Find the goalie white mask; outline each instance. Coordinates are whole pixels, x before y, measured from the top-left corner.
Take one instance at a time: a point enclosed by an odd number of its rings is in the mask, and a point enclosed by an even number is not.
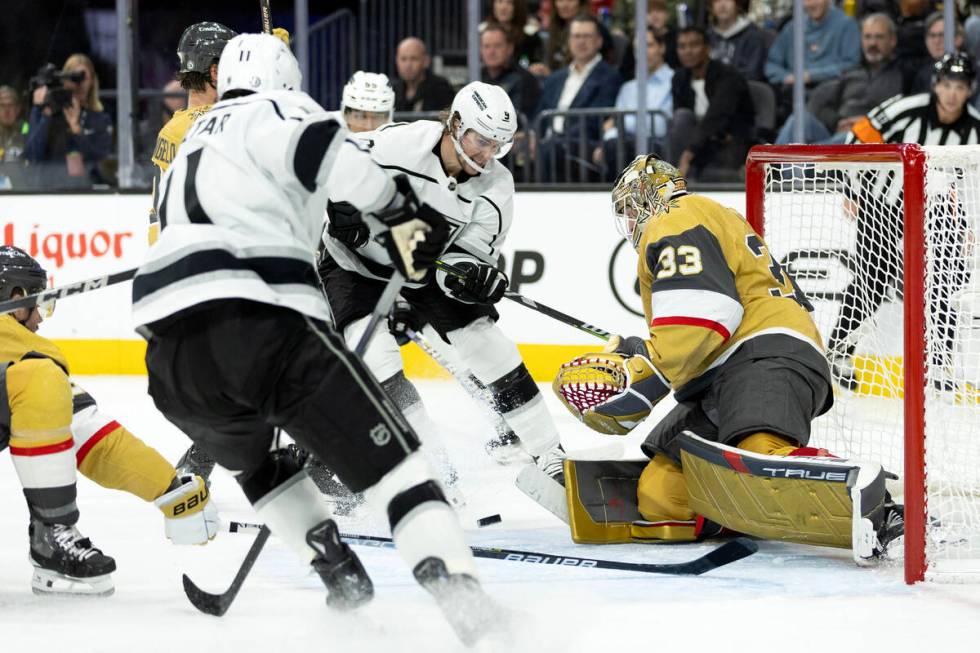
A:
[[[219,99],[232,90],[259,92],[279,90],[301,90],[302,75],[297,61],[283,41],[269,34],[240,34],[229,41],[222,52],[218,67],[218,77],[217,90]]]
[[[458,155],[470,166],[478,172],[482,173],[488,170],[494,159],[499,159],[506,155],[512,147],[514,135],[517,129],[516,111],[507,93],[501,87],[481,82],[472,82],[460,90],[454,98],[448,120],[449,132]],[[482,165],[471,157],[477,152],[489,154]]]
[[[395,94],[389,79],[385,74],[356,71],[345,85],[342,92],[341,111],[351,109],[374,113],[382,113],[387,115],[387,121],[391,121],[395,100]]]

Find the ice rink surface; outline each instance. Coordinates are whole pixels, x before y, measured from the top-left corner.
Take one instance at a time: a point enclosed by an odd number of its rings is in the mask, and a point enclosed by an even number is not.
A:
[[[376,600],[352,615],[327,610],[322,585],[273,536],[228,614],[219,619],[196,612],[182,593],[180,578],[185,571],[203,590],[225,590],[254,536],[224,533],[206,547],[174,547],[165,540],[159,510],[130,496],[101,488],[81,477],[79,483],[80,529],[117,561],[114,596],[106,599],[54,599],[33,596],[30,587],[31,568],[27,560],[27,511],[8,455],[1,455],[0,478],[0,653],[67,651],[188,652],[434,652],[463,650],[432,601],[392,550],[357,549],[376,584]],[[477,560],[486,590],[511,610],[516,627],[481,650],[537,653],[577,651],[864,651],[889,653],[980,649],[980,585],[904,585],[900,565],[868,570],[855,567],[847,551],[762,542],[758,554],[700,577],[679,577]],[[425,381],[418,386],[460,471],[470,543],[559,554],[641,562],[673,562],[694,558],[718,544],[578,546],[571,542],[567,528],[512,487],[518,468],[498,466],[481,451],[492,429],[477,408],[452,381]],[[145,391],[145,377],[92,377],[76,379],[127,427],[173,461],[185,450],[188,441],[157,413]],[[225,519],[256,521],[234,480],[223,470],[214,472],[212,493]],[[593,435],[571,418],[542,385],[570,452],[609,444],[609,437]],[[361,515],[339,521],[345,531],[387,535],[383,520]],[[477,530],[476,517],[500,513],[503,523]],[[638,439],[624,439],[626,457],[639,457]]]

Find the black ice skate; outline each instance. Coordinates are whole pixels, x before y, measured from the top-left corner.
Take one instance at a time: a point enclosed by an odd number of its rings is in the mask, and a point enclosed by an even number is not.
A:
[[[105,555],[74,527],[58,524],[47,524],[32,520],[29,527],[30,549],[29,559],[35,568],[32,580],[33,593],[41,595],[71,595],[108,596],[114,592],[114,586],[110,575],[116,568],[114,559]]]
[[[878,531],[878,544],[874,553],[875,557],[884,557],[891,558],[902,557],[902,548],[904,541],[904,506],[888,500],[884,505],[884,516],[882,524]]]
[[[493,630],[503,630],[505,617],[501,610],[483,590],[478,580],[467,574],[450,574],[442,560],[435,557],[430,557],[421,561],[412,571],[416,579],[433,597],[461,641],[467,646],[471,646]]]
[[[329,518],[309,530],[305,540],[318,553],[311,564],[320,576],[328,590],[327,605],[338,610],[351,610],[371,600],[374,594],[372,581],[358,558],[346,543],[342,542],[336,523]]]
[[[191,445],[179,460],[175,466],[179,476],[190,474],[199,476],[205,480],[210,485],[209,478],[216,464],[215,460],[195,443]]]

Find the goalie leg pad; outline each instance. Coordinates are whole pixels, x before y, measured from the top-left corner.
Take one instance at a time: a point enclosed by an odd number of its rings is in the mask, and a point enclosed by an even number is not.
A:
[[[584,544],[596,544],[642,542],[679,542],[696,540],[700,533],[701,523],[698,519],[682,520],[663,518],[649,519],[641,513],[638,503],[638,490],[644,470],[649,468],[650,461],[645,459],[632,461],[565,461],[566,496],[568,504],[569,522],[573,542]]]
[[[885,495],[885,474],[880,465],[859,463],[829,458],[809,458],[762,455],[705,440],[690,432],[684,432],[678,437],[684,476],[692,509],[727,528],[763,538],[851,549],[864,529],[857,528],[866,518],[874,527],[881,524]]]
[[[644,519],[651,521],[690,521],[696,518],[695,512],[691,509],[684,475],[680,467],[661,454],[653,458],[645,468],[640,477],[637,490],[638,508]]]

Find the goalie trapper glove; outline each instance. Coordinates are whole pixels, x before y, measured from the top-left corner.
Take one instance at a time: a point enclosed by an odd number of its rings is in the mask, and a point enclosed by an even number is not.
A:
[[[389,331],[394,337],[398,345],[402,346],[412,341],[406,333],[409,329],[417,333],[420,332],[424,324],[423,318],[418,313],[408,302],[398,299],[393,305],[388,320],[388,327]]]
[[[364,222],[361,213],[354,205],[347,202],[334,202],[328,200],[327,211],[328,219],[327,234],[352,249],[362,248],[369,240],[370,232],[368,225]]]
[[[402,199],[401,205],[384,209],[375,213],[375,217],[388,229],[378,236],[378,240],[386,249],[395,268],[410,281],[422,281],[449,241],[450,231],[444,216],[429,205],[420,203],[405,175],[399,175],[394,178],[397,191]]]
[[[499,301],[504,295],[509,283],[506,275],[500,270],[494,266],[482,263],[464,261],[456,264],[456,268],[464,275],[458,276],[451,274],[446,276],[445,285],[451,296],[467,303],[494,304]]]
[[[553,389],[562,403],[573,415],[592,429],[602,434],[623,435],[628,433],[652,412],[653,406],[669,393],[670,387],[645,355],[626,356],[618,353],[601,352],[584,355],[562,365],[553,383]]]

